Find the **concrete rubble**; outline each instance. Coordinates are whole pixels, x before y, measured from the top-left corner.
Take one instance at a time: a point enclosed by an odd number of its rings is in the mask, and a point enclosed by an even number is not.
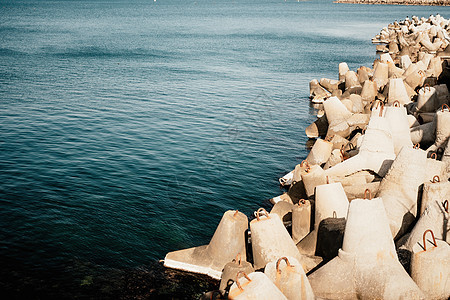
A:
[[[345,62],[339,64],[337,79],[314,79],[309,83],[312,105],[321,112],[317,120],[307,127],[304,133],[316,141],[307,157],[278,181],[287,192],[270,200],[274,206],[270,213],[260,207],[255,213],[255,218],[250,222],[245,215],[236,211],[229,211],[225,213],[209,245],[167,253],[165,266],[209,275],[222,280],[219,291],[209,294],[216,299],[448,299],[450,295],[449,201],[450,197],[450,96],[448,88],[450,84],[450,21],[437,14],[426,19],[415,16],[390,24],[372,39],[380,56],[371,67],[363,66],[352,72]]]

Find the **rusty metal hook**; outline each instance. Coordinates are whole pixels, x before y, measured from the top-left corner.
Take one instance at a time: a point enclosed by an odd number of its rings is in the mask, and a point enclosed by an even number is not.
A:
[[[291,265],[288,259],[286,258],[288,257],[283,257],[279,259],[278,258],[276,265],[276,269],[277,273],[281,273],[280,269],[279,271],[279,266],[282,260],[284,260],[289,268]]]
[[[425,238],[427,233],[430,232],[432,236],[433,240],[432,244],[436,247],[437,247],[436,241],[434,235],[434,234],[431,229],[429,229],[425,231],[423,235],[423,247],[425,251],[427,251],[426,248],[426,242]]]
[[[243,290],[243,289],[239,282],[239,275],[242,274],[243,274],[244,277],[250,282],[252,281],[244,271],[239,271],[236,276],[236,283],[239,289],[242,290]]]
[[[258,221],[260,221],[260,218],[261,210],[263,214],[266,215],[267,218],[270,218],[268,212],[263,208],[259,208],[256,212],[256,214],[255,214],[257,218]]]
[[[440,177],[437,175],[436,174],[433,178],[432,183],[439,183],[440,181]]]

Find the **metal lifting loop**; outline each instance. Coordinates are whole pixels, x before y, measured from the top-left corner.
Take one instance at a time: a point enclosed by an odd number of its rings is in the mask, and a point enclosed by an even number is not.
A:
[[[301,204],[305,205],[303,204],[306,204],[306,200],[304,199],[300,199],[299,201],[299,205]]]
[[[432,244],[436,247],[437,247],[436,241],[434,235],[434,234],[431,229],[429,229],[425,231],[423,235],[423,247],[425,251],[427,251],[426,248],[426,242],[425,238],[427,233],[430,232],[432,236],[433,240]]]
[[[309,173],[311,169],[310,165],[308,164],[305,170],[306,173]]]
[[[235,262],[238,262],[239,266],[241,266],[241,253],[239,253],[236,255]]]
[[[243,290],[243,289],[239,282],[239,275],[242,274],[243,274],[244,277],[250,282],[252,281],[244,271],[239,271],[236,276],[236,283],[239,289],[242,290]]]
[[[263,215],[264,214],[268,217],[266,218],[270,218],[268,212],[263,208],[259,208],[256,213],[257,220],[258,220],[259,222],[260,218],[261,211],[263,211]]]
[[[380,108],[379,117],[382,117],[383,113],[384,105],[384,103],[380,101],[379,104],[380,102]]]
[[[305,165],[307,168],[309,165],[309,164],[307,160],[303,160],[300,165],[302,167]]]
[[[366,189],[364,193],[364,199],[372,200],[370,199],[372,199],[372,197],[370,189]],[[368,192],[368,196],[367,198],[367,194]]]
[[[439,183],[440,181],[440,177],[437,175],[436,174],[433,178],[432,183]]]
[[[420,143],[416,143],[413,147],[415,149],[419,149],[420,147]]]
[[[233,217],[236,217],[239,212],[237,209],[233,215]]]
[[[394,100],[393,106],[396,107],[400,107],[401,106],[399,101],[397,99],[395,102]]]
[[[449,205],[448,200],[445,200],[442,204],[444,208],[444,209],[448,214],[449,210]]]
[[[431,159],[433,159],[437,160],[437,153],[432,153],[430,156]]]
[[[443,104],[441,108],[443,113],[444,111],[444,107],[446,107],[450,112],[450,108],[447,104]]]
[[[292,265],[288,262],[290,261],[286,258],[288,257],[283,257],[279,259],[278,260],[276,264],[276,269],[277,273],[281,273],[281,271],[279,269],[280,262],[283,260],[285,261],[288,267],[289,267]]]
[[[340,156],[341,154],[342,161],[346,160],[346,158],[344,150],[344,145],[342,145],[340,149]]]

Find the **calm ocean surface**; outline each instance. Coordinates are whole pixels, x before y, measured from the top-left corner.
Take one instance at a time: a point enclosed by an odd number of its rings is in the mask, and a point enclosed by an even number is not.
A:
[[[343,60],[354,70],[361,65],[371,66],[376,53],[369,40],[389,23],[412,15],[425,16],[438,13],[449,19],[450,7],[379,6],[334,4],[329,0],[299,2],[279,0],[193,1],[160,0],[155,1],[0,1],[0,6],[0,255],[3,271],[59,269],[73,259],[99,266],[119,268],[134,268],[164,257],[167,252],[208,243],[223,213],[229,209],[238,209],[249,215],[269,199],[281,193],[276,179],[289,171],[307,155],[305,129],[315,118],[308,99],[308,82],[314,78],[337,78],[337,64]]]

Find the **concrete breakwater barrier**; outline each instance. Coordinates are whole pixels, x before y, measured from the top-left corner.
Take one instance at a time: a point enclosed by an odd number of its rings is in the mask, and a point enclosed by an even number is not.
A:
[[[450,1],[448,0],[337,0],[333,2],[336,3],[342,3],[363,4],[377,4],[398,5],[413,5],[434,6],[448,6],[450,5]]]
[[[426,19],[414,17],[390,24],[372,39],[379,56],[370,67],[362,66],[353,72],[344,61],[338,66],[338,79],[313,79],[310,83],[310,98],[319,112],[318,119],[305,129],[306,135],[315,142],[308,156],[293,169],[279,180],[286,192],[271,199],[274,208],[269,212],[262,208],[255,211],[255,218],[249,222],[248,217],[235,209],[225,212],[209,244],[168,253],[163,261],[166,267],[208,275],[220,281],[220,290],[205,293],[204,299],[448,299],[450,295],[450,236],[449,211],[450,189],[450,92],[450,21],[436,14]]]

